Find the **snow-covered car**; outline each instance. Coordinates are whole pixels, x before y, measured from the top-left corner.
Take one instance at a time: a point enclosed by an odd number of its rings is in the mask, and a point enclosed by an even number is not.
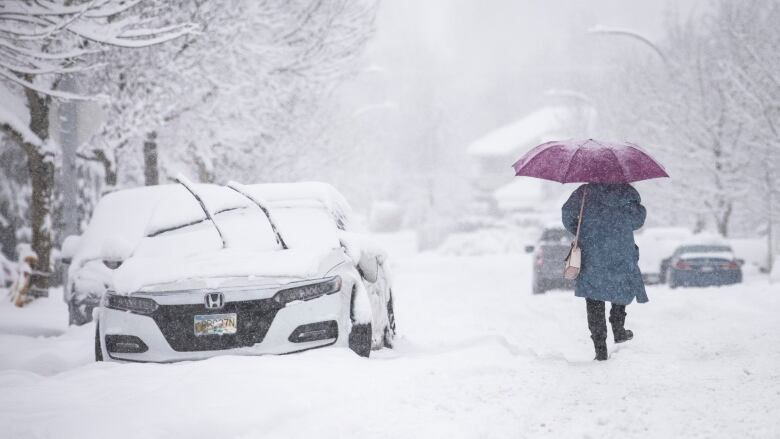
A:
[[[681,243],[688,241],[694,235],[691,231],[683,227],[652,227],[644,229],[634,237],[640,253],[639,266],[643,276],[644,281],[649,284],[660,283],[664,281],[667,260]]]
[[[132,246],[121,245],[112,252],[122,262],[113,269],[111,285],[102,298],[95,338],[96,360],[159,362],[201,359],[224,354],[252,355],[289,353],[333,345],[349,347],[362,356],[369,356],[372,349],[392,346],[395,328],[391,286],[385,268],[385,253],[369,244],[363,236],[349,231],[349,206],[334,188],[321,183],[266,184],[243,186],[192,185],[183,181],[181,185],[171,185],[147,218],[142,236]]]
[[[526,253],[533,253],[533,267],[532,290],[533,294],[542,294],[551,289],[574,289],[574,282],[563,277],[564,260],[567,256],[575,237],[560,226],[552,226],[544,229],[540,238],[536,245],[526,247]]]
[[[142,187],[112,192],[103,196],[96,205],[88,225],[81,236],[68,236],[63,243],[61,253],[63,264],[67,265],[67,275],[65,280],[63,297],[68,306],[70,325],[81,325],[92,321],[94,309],[98,308],[103,296],[110,285],[113,270],[122,264],[122,246],[131,248],[139,242],[142,237],[149,218],[162,199],[182,189],[174,184]]]
[[[713,244],[688,244],[678,247],[671,258],[667,275],[670,288],[676,288],[680,286],[715,286],[742,283],[742,272],[741,268],[743,261],[735,256],[730,246],[722,244]]]

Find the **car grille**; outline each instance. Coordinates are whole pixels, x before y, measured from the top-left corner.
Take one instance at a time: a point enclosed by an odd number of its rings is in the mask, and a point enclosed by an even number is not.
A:
[[[180,352],[219,350],[246,347],[262,342],[276,314],[283,306],[272,299],[262,299],[262,300],[227,302],[222,309],[207,309],[204,304],[170,305],[160,305],[152,316],[165,338],[173,349]],[[235,334],[212,335],[204,335],[196,336],[194,332],[194,315],[223,314],[236,312],[238,328]]]

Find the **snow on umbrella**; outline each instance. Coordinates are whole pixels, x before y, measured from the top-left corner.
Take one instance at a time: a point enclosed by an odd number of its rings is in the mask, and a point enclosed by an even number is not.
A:
[[[582,140],[552,141],[536,146],[517,161],[513,166],[517,176],[528,176],[565,183],[626,183],[654,178],[669,177],[663,166],[637,145],[630,143],[614,143],[587,139]]]

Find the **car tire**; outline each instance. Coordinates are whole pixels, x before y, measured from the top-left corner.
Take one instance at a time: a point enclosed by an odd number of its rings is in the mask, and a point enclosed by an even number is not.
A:
[[[383,333],[383,346],[392,349],[393,347],[394,340],[396,333],[396,325],[394,313],[393,299],[392,290],[390,290],[389,297],[387,304],[387,321],[388,323],[385,327]]]
[[[85,312],[82,314],[79,310],[79,306],[70,301],[68,302],[69,322],[70,325],[81,326],[92,321],[92,315],[94,308],[89,306],[85,307]]]
[[[534,282],[532,288],[532,293],[535,295],[544,294],[546,291],[541,282]]]
[[[350,304],[350,320],[351,326],[348,338],[348,345],[350,349],[358,355],[362,357],[368,358],[371,352],[373,340],[372,326],[371,323],[357,323],[354,316],[355,312],[354,311],[355,295],[357,294],[357,290],[353,288],[352,297]]]
[[[103,355],[100,340],[99,328],[99,324],[96,325],[95,338],[95,361],[98,362],[102,362],[103,360]]]
[[[361,324],[357,323],[353,323],[349,336],[349,348],[359,356],[367,358],[370,356],[372,343],[372,327],[371,323],[365,323]]]

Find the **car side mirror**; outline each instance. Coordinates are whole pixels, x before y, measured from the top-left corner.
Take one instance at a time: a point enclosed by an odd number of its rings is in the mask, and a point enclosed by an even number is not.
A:
[[[61,249],[61,262],[66,265],[70,265],[75,254],[78,249],[81,240],[81,236],[77,235],[70,235],[65,238],[62,244]]]
[[[377,281],[379,276],[379,266],[380,264],[378,259],[375,255],[371,255],[365,252],[361,256],[358,264],[358,268],[363,278],[369,282],[373,283]]]
[[[535,246],[531,245],[527,245],[526,247],[525,245],[525,252],[528,253],[533,253],[535,249]]]
[[[126,260],[132,255],[133,247],[127,240],[117,236],[112,236],[105,240],[102,247],[101,252],[104,261],[113,261],[112,263]]]

